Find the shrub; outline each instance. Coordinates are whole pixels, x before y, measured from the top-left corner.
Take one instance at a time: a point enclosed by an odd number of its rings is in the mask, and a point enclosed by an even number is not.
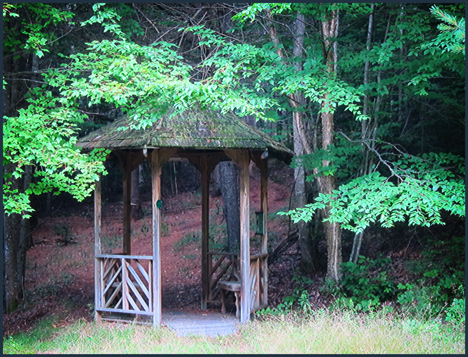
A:
[[[348,262],[342,263],[341,270],[343,277],[339,287],[341,292],[341,297],[353,298],[355,302],[370,306],[373,304],[390,299],[394,296],[395,290],[395,285],[392,280],[388,275],[386,268],[391,261],[389,257],[380,257],[374,260],[360,256],[358,263]]]
[[[464,290],[465,272],[464,256],[465,246],[464,238],[454,236],[445,240],[429,240],[426,247],[422,253],[422,259],[415,261],[408,261],[407,268],[419,277],[414,284],[399,284],[398,288],[401,292],[397,299],[401,306],[402,310],[415,315],[420,315],[430,317],[443,313],[448,317],[450,313],[449,319],[455,319],[455,316],[461,316],[457,311],[460,310],[461,303],[465,298]]]

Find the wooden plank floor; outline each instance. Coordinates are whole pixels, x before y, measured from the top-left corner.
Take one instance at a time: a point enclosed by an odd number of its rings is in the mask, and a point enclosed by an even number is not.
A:
[[[221,336],[232,334],[238,331],[239,320],[233,315],[210,312],[204,313],[192,313],[176,311],[164,311],[162,315],[162,324],[167,326],[175,331],[179,335],[183,336],[194,335]]]
[[[161,325],[166,326],[175,331],[179,336],[199,335],[212,336],[212,337],[228,335],[236,333],[238,330],[239,319],[236,318],[234,314],[222,314],[218,312],[212,312],[200,313],[202,312],[193,313],[181,311],[163,311],[162,316]],[[113,314],[103,314],[102,319],[106,321],[130,323],[134,322],[135,315],[125,314]],[[152,317],[143,315],[138,317],[137,323],[152,326]]]

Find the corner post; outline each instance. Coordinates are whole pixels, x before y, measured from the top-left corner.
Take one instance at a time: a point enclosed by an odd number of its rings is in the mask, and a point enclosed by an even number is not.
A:
[[[209,190],[210,172],[208,166],[208,160],[207,155],[202,155],[200,158],[201,184],[202,188],[202,195],[201,199],[202,207],[202,253],[201,251],[202,259],[202,290],[201,309],[206,310],[210,292],[210,282],[208,261],[209,243]]]
[[[249,165],[250,159],[248,150],[242,150],[239,154],[238,159],[238,163],[240,167],[240,262],[241,290],[240,295],[241,299],[240,320],[241,323],[245,323],[249,322],[251,313],[250,268],[250,240],[249,235],[250,231],[249,216]]]
[[[153,291],[152,298],[153,296],[153,326],[159,326],[161,322],[162,309],[161,282],[161,267],[160,244],[161,211],[157,206],[157,201],[161,199],[161,164],[159,156],[159,150],[154,149],[151,154],[152,191],[152,217],[153,251],[152,275],[153,279],[152,285]]]
[[[123,210],[123,255],[131,255],[131,174],[130,155],[127,155],[123,160]]]
[[[263,213],[263,234],[261,238],[261,254],[268,254],[268,232],[267,227],[268,205],[268,163],[266,159],[264,159],[259,162],[260,166],[261,176],[261,210]],[[264,276],[258,277],[261,279],[260,283],[263,288],[260,304],[264,306],[268,305],[268,259],[264,258],[261,262],[261,270]]]
[[[101,244],[101,177],[99,177],[98,181],[95,182],[94,201],[94,223],[95,245],[95,320],[97,323],[101,323],[101,313],[97,309],[102,307],[101,305],[102,301],[101,270],[101,265],[98,256],[102,253]]]

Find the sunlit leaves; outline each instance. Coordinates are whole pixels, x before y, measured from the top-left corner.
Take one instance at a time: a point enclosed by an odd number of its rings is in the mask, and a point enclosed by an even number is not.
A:
[[[438,48],[445,52],[447,51],[455,53],[461,53],[465,54],[465,19],[454,16],[449,13],[442,10],[434,4],[431,8],[431,13],[442,22],[442,23],[437,26],[441,33],[425,47],[427,52],[429,48]]]
[[[102,162],[107,154],[107,150],[97,150],[90,155],[82,154],[74,145],[76,141],[76,124],[82,120],[82,116],[73,109],[62,107],[51,107],[35,105],[31,105],[25,109],[20,109],[17,117],[5,117],[3,128],[3,164],[14,164],[13,177],[18,178],[22,176],[25,166],[32,165],[36,168],[34,172],[35,180],[25,192],[18,192],[18,190],[11,190],[11,186],[8,180],[4,181],[3,205],[7,214],[15,213],[26,214],[32,211],[29,200],[31,194],[40,194],[46,192],[67,192],[80,201],[90,194],[93,189],[94,182],[98,179],[98,175],[105,172]]]
[[[316,210],[331,207],[329,221],[340,223],[342,228],[355,232],[361,232],[371,224],[378,223],[385,227],[391,227],[397,222],[407,221],[409,225],[427,226],[444,223],[441,217],[441,210],[461,217],[465,217],[465,194],[464,173],[465,167],[463,158],[447,153],[428,153],[420,157],[406,155],[392,164],[395,175],[387,178],[378,172],[359,177],[340,187],[329,195],[320,194],[314,202],[303,207],[287,212],[295,222],[311,220]]]
[[[16,17],[20,16],[16,12],[22,7],[26,7],[30,17],[28,22],[25,18],[22,21],[22,28],[21,33],[13,31],[7,31],[4,41],[4,48],[11,48],[16,46],[34,53],[39,57],[43,56],[45,52],[49,52],[48,48],[51,42],[56,39],[56,35],[50,29],[51,25],[56,25],[62,22],[70,22],[74,15],[72,12],[60,10],[52,5],[39,3],[35,4],[4,4],[3,9],[3,16],[4,20],[8,20],[8,16]],[[21,38],[22,34],[27,36],[25,40]]]

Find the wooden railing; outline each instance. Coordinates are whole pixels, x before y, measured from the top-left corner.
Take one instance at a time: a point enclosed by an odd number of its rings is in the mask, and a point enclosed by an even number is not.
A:
[[[96,310],[102,312],[115,312],[136,314],[143,315],[153,315],[152,296],[152,268],[153,258],[149,256],[109,255],[97,255],[96,258],[100,268],[100,279],[96,283],[96,293],[98,296]]]
[[[217,285],[219,281],[240,281],[239,260],[238,254],[226,252],[208,252],[208,267],[209,286],[208,303],[221,303],[221,299],[220,292]],[[256,311],[267,306],[267,262],[268,254],[251,255],[250,262],[250,274],[249,278],[251,297],[251,312]],[[220,256],[215,262],[213,258],[216,256]]]
[[[240,280],[239,265],[238,254],[226,252],[208,252],[208,269],[209,285],[208,303],[221,303],[220,292],[217,285],[219,281],[223,280],[225,281]],[[212,259],[216,256],[220,257],[215,261]]]
[[[258,255],[251,256],[250,261],[250,276],[249,280],[250,284],[251,300],[251,312],[254,312],[258,310],[266,307],[268,303],[267,296],[267,264],[268,254],[260,254]]]

